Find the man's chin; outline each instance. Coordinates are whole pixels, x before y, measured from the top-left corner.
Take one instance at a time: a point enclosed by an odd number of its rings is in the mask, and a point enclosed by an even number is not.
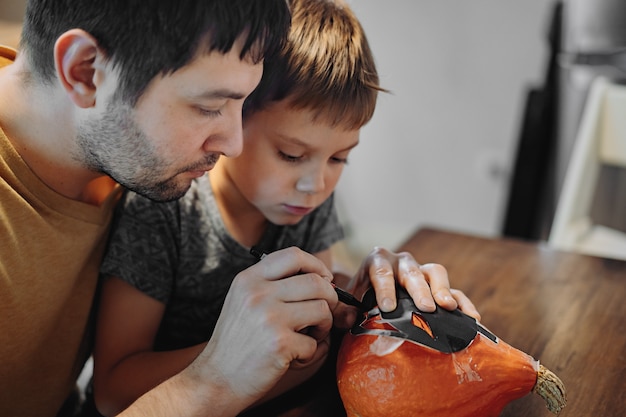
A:
[[[174,186],[171,184],[160,184],[150,188],[144,187],[126,187],[129,189],[140,195],[156,202],[168,202],[177,200],[184,196],[191,186],[191,180],[185,185],[178,184]]]

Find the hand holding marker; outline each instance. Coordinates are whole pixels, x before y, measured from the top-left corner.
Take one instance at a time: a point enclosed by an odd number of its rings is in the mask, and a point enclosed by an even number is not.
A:
[[[353,295],[346,291],[338,287],[333,283],[331,281],[331,284],[334,288],[338,296],[339,300],[344,303],[358,308],[361,310],[366,311],[367,307]],[[250,248],[250,253],[258,259],[259,261],[263,259],[267,254],[259,251],[254,247]]]

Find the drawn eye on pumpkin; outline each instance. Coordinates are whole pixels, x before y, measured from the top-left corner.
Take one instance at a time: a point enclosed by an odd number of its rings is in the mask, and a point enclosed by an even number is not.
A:
[[[416,307],[411,297],[404,288],[398,287],[396,293],[398,304],[396,309],[391,312],[381,312],[376,306],[364,314],[364,319],[356,324],[351,330],[352,335],[379,335],[399,338],[431,348],[444,353],[454,353],[462,350],[471,344],[479,332],[495,343],[498,343],[498,338],[482,326],[473,318],[458,310],[449,311],[437,306],[434,312],[423,312]],[[375,295],[372,288],[364,295],[364,304],[369,305],[374,305]]]

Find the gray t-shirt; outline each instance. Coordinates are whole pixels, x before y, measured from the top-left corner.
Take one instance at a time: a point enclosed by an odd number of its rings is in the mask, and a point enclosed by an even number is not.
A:
[[[242,246],[228,234],[218,209],[207,174],[206,175],[193,181],[190,189],[181,200],[163,203],[155,202],[131,192],[124,195],[115,218],[109,246],[101,268],[101,275],[118,277],[167,306],[154,346],[156,350],[176,349],[207,341],[212,333],[227,293],[236,274],[258,261],[249,252],[249,248]],[[329,199],[295,225],[281,226],[270,224],[256,247],[267,253],[291,246],[296,246],[310,253],[323,251],[345,236],[338,220],[332,194]]]

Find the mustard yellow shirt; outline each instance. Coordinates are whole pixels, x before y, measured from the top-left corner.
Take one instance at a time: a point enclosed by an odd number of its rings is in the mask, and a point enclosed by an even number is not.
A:
[[[75,385],[75,381],[90,350],[91,323],[89,317],[96,288],[98,272],[114,206],[122,188],[109,182],[110,193],[105,202],[98,207],[69,199],[48,188],[30,169],[14,148],[2,129],[0,119],[0,416],[54,416]],[[15,58],[15,51],[0,47],[0,66],[9,65]]]

